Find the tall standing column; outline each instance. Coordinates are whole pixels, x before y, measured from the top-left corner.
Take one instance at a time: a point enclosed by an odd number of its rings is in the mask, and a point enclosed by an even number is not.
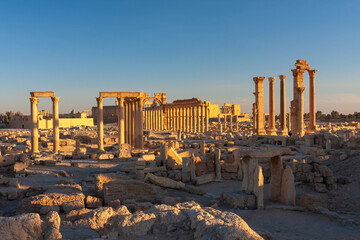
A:
[[[59,99],[59,97],[51,97],[53,104],[53,151],[54,153],[58,153],[59,149],[59,111],[58,105]]]
[[[309,134],[313,134],[315,132],[316,128],[315,129],[316,122],[316,118],[315,99],[315,75],[317,71],[318,70],[308,70],[309,76],[309,118],[309,125],[307,133]]]
[[[125,137],[124,120],[124,100],[122,97],[118,97],[120,98],[117,98],[118,102],[119,113],[118,120],[118,140],[119,150],[121,146],[121,145],[125,143]]]
[[[144,147],[143,138],[143,106],[142,99],[140,98],[137,103],[138,104],[137,109],[137,125],[138,131],[137,129],[138,138],[137,136],[138,142],[137,146],[138,148],[142,148]]]
[[[223,131],[225,131],[226,133],[227,129],[227,114],[224,114],[224,124]]]
[[[136,144],[136,136],[135,132],[136,118],[135,114],[136,110],[136,106],[134,101],[131,101],[131,143],[134,148]]]
[[[210,112],[209,114],[209,109],[207,105],[205,108],[205,131],[209,131],[209,116]]]
[[[234,130],[233,129],[233,116],[234,115],[230,114],[230,131]]]
[[[221,124],[221,120],[220,116],[221,116],[219,112],[218,117],[218,129],[220,133],[222,129]]]
[[[200,123],[201,115],[200,110],[200,106],[195,107],[197,108],[197,131],[195,132],[201,132],[201,127]]]
[[[98,128],[98,148],[100,151],[104,151],[104,147],[103,140],[104,136],[103,127],[103,97],[97,97],[96,100],[97,100],[98,108]]]
[[[192,107],[192,117],[193,121],[192,119],[193,123],[193,132],[196,132],[196,107]]]
[[[280,128],[278,131],[278,135],[288,135],[288,132],[286,122],[286,94],[285,81],[286,77],[285,75],[281,75],[279,76],[280,80]]]
[[[37,111],[38,98],[36,97],[29,97],[29,99],[31,103],[31,115],[32,119],[31,134],[31,143],[32,153],[37,153],[39,152],[38,147],[38,109]]]
[[[275,106],[274,91],[274,87],[275,77],[270,77],[268,78],[269,82],[269,119],[268,117],[269,126],[267,130],[267,134],[270,135],[276,135],[275,120]]]
[[[255,103],[254,107],[256,120],[256,126],[255,133],[259,135],[263,135],[265,134],[264,123],[264,94],[263,90],[264,90],[263,86],[263,82],[265,78],[266,77],[254,77],[253,79],[255,83]]]
[[[291,113],[292,119],[291,123],[292,129],[292,134],[298,135],[299,136],[303,136],[304,134],[304,119],[303,115],[304,111],[303,100],[303,93],[305,89],[303,86],[303,74],[305,70],[301,69],[293,69],[292,71],[294,79],[293,100],[291,103]]]
[[[205,132],[205,106],[201,106],[201,132]]]
[[[237,114],[235,120],[236,118],[236,122],[235,131],[238,131],[238,127],[239,123],[238,119],[238,115]]]
[[[193,132],[193,109],[191,106],[189,109],[189,132]]]

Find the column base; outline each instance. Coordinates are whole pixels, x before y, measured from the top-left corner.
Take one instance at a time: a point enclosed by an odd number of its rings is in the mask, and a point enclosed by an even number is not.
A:
[[[281,136],[287,136],[288,134],[288,130],[286,129],[279,129],[277,132],[278,135]]]
[[[315,133],[315,129],[308,129],[306,132],[306,134],[314,134]]]
[[[272,129],[267,129],[266,131],[268,136],[269,135],[277,135],[277,130],[274,128],[270,128]]]
[[[266,133],[265,129],[259,129],[256,134],[259,135],[266,135]]]

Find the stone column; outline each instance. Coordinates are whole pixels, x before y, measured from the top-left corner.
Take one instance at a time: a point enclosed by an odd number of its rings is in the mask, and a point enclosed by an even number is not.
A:
[[[223,131],[226,131],[227,129],[227,114],[224,114],[224,124]]]
[[[144,147],[143,138],[143,104],[143,99],[140,98],[137,103],[138,104],[137,111],[138,111],[137,116],[137,125],[138,131],[137,129],[138,139],[138,147],[142,149]]]
[[[303,74],[305,70],[301,69],[293,69],[292,71],[294,79],[293,100],[291,103],[292,127],[292,134],[298,135],[299,136],[303,136],[304,134],[304,119],[303,115],[304,111],[303,100],[303,93],[305,89],[303,86]]]
[[[230,131],[234,130],[233,129],[233,116],[234,115],[230,114]]]
[[[281,75],[279,76],[280,80],[280,129],[278,129],[278,135],[288,135],[288,132],[286,122],[286,94],[285,81],[286,77],[285,75]]]
[[[37,153],[39,152],[38,147],[38,109],[37,111],[38,98],[36,97],[29,97],[29,99],[31,103],[31,116],[32,120],[31,133],[31,143],[32,153]]]
[[[210,112],[209,114],[209,109],[207,105],[205,108],[205,131],[209,131],[209,116]]]
[[[98,108],[98,121],[97,125],[98,129],[98,150],[103,151],[104,151],[104,147],[103,140],[104,136],[103,127],[103,97],[97,97],[96,100],[97,100]]]
[[[236,123],[235,130],[238,131],[238,122],[239,124],[238,119],[238,115],[236,115]]]
[[[309,134],[313,134],[314,133],[316,129],[315,127],[316,123],[315,96],[315,75],[317,71],[318,70],[308,70],[309,74],[309,116],[309,125],[307,133]]]
[[[196,107],[192,107],[192,116],[193,128],[193,132],[196,132]]]
[[[124,119],[124,100],[121,96],[120,98],[117,98],[118,102],[119,113],[118,120],[118,140],[119,150],[120,148],[122,146],[120,145],[125,143],[125,136]]]
[[[255,130],[255,134],[262,135],[266,134],[265,133],[264,124],[264,94],[263,90],[264,90],[263,86],[263,82],[265,78],[266,77],[254,77],[253,79],[255,83],[255,96],[256,100],[255,103],[256,107],[256,111],[257,111],[255,115],[257,119],[256,120],[257,127]]]
[[[201,120],[200,106],[195,107],[197,108],[197,115],[196,113],[197,117],[197,131],[195,132],[200,132],[201,131],[200,118]]]
[[[131,144],[134,148],[136,144],[136,135],[135,131],[136,127],[136,114],[135,116],[136,110],[136,105],[134,101],[132,101],[131,104]]]
[[[191,118],[190,115],[190,108],[189,107],[185,108],[187,109],[187,132],[191,132],[190,119]]]
[[[219,148],[215,148],[215,152],[214,150],[215,156],[215,173],[216,179],[217,181],[221,180],[221,167],[220,162],[221,150]]]
[[[163,110],[163,106],[160,106],[160,130],[164,130],[164,117]]]
[[[180,107],[181,121],[181,131],[184,132],[185,130],[185,109],[183,106],[181,109]]]
[[[201,106],[201,132],[205,132],[205,106]]]
[[[220,133],[222,129],[221,124],[221,117],[219,116],[221,116],[219,112],[218,117],[218,129]]]
[[[268,117],[269,126],[267,130],[267,134],[270,135],[276,135],[275,120],[275,108],[274,91],[274,87],[275,77],[270,77],[268,78],[269,82],[269,119]]]
[[[58,153],[59,149],[59,114],[59,110],[58,105],[59,97],[51,97],[53,104],[53,149],[54,153]]]

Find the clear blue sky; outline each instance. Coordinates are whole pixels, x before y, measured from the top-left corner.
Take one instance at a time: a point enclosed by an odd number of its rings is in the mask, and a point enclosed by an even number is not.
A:
[[[194,97],[220,104],[231,102],[241,104],[242,112],[250,113],[254,99],[254,76],[276,77],[282,74],[287,75],[287,106],[292,98],[292,80],[291,71],[297,59],[306,59],[313,69],[318,69],[316,80],[316,109],[327,113],[333,109],[345,113],[360,111],[360,13],[360,1],[316,0],[288,1],[251,0],[245,1],[204,1],[156,1],[88,1],[71,0],[63,1],[32,1],[0,0],[0,112],[12,110],[28,114],[30,110],[29,92],[51,90],[60,98],[60,113],[69,112],[73,107],[77,110],[89,109],[97,103],[95,99],[99,91],[123,91],[166,92],[169,101]],[[40,99],[39,109],[51,109],[51,99]],[[279,78],[275,81],[276,97],[276,112],[279,112]],[[308,75],[305,79],[305,111],[308,104]],[[268,105],[268,81],[265,85],[265,112]],[[112,104],[115,99],[110,99],[105,104]]]

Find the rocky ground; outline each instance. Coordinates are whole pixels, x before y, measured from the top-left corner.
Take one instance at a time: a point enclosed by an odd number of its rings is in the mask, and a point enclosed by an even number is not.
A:
[[[130,158],[116,158],[116,143],[112,140],[112,130],[108,128],[106,144],[107,153],[100,154],[96,152],[96,146],[89,140],[76,143],[76,137],[68,137],[69,145],[63,145],[61,155],[52,155],[45,142],[51,141],[51,136],[45,136],[41,155],[33,155],[26,153],[28,137],[24,132],[20,133],[24,141],[19,138],[1,137],[2,162],[13,161],[12,164],[3,164],[0,170],[1,177],[0,192],[0,239],[147,239],[359,239],[360,233],[360,151],[347,149],[326,150],[318,146],[308,146],[300,139],[283,143],[282,139],[264,138],[249,139],[227,134],[220,136],[183,136],[184,140],[178,141],[174,135],[157,133],[149,135],[146,143],[147,151],[132,150]],[[242,181],[239,175],[239,167],[233,157],[235,149],[240,156],[250,153],[262,165],[264,181],[264,209],[258,210],[252,205],[234,207],[233,203],[224,200],[223,194],[242,194]],[[290,166],[295,177],[296,205],[286,205],[270,199],[270,175],[269,158],[270,154],[280,154],[284,166]],[[190,172],[183,172],[176,163],[178,155],[184,162],[191,158],[191,154],[195,154],[195,165],[196,181],[191,180]],[[221,180],[214,180],[214,148],[221,148]],[[162,167],[162,144],[166,140],[177,155],[168,159],[169,163]],[[61,133],[65,136],[80,130],[76,130]],[[27,165],[23,170],[16,169],[22,164]],[[82,135],[93,136],[91,133]]]

